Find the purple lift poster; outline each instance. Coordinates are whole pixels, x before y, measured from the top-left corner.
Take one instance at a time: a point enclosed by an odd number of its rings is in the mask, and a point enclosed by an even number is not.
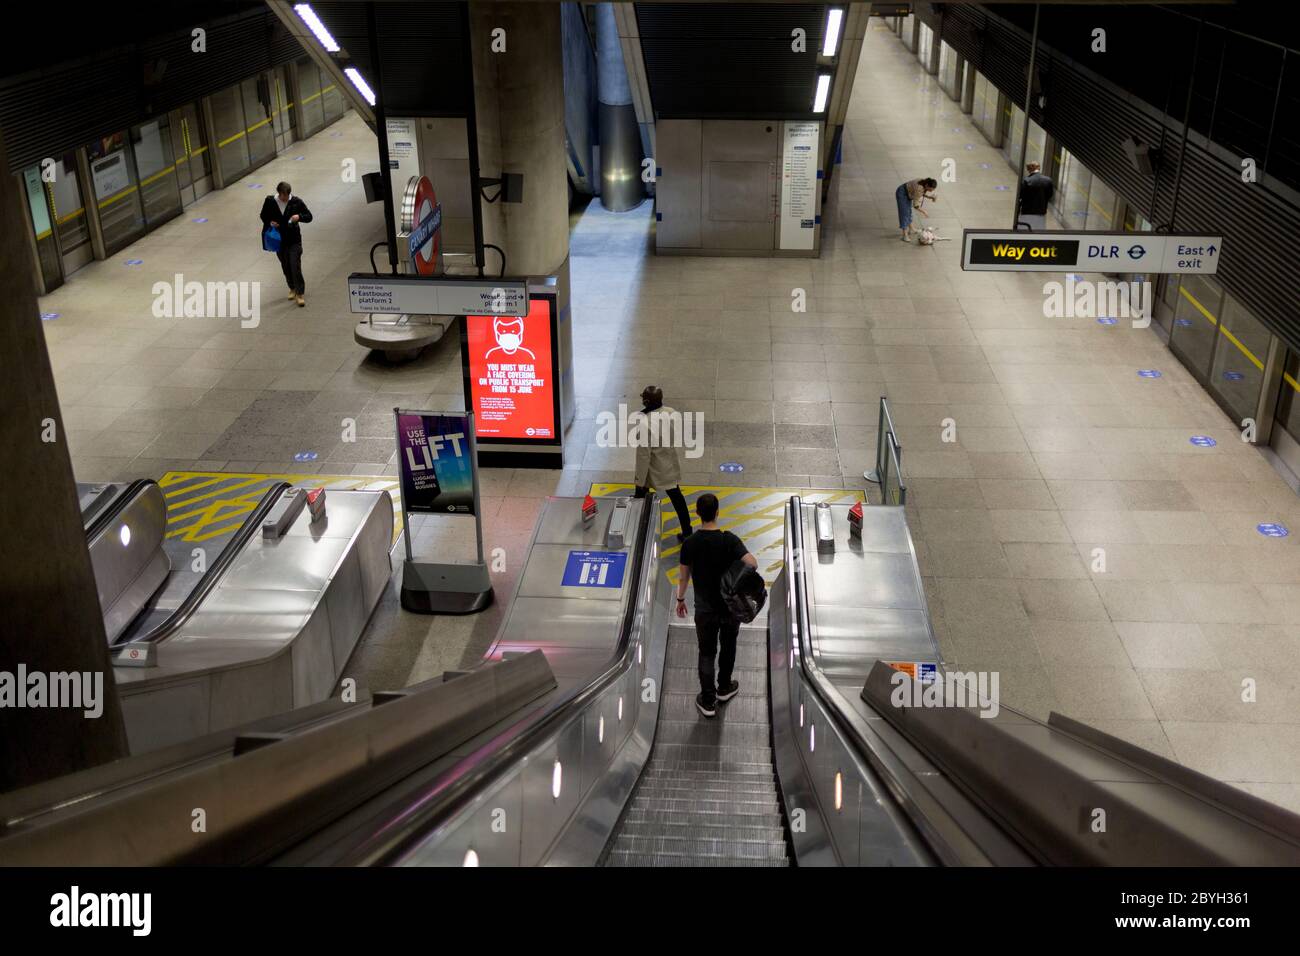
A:
[[[474,480],[471,450],[471,429],[468,415],[464,413],[432,413],[397,410],[397,446],[403,510],[409,513],[474,515]]]

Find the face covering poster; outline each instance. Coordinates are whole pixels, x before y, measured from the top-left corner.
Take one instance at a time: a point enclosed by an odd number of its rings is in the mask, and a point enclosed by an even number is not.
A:
[[[549,303],[541,299],[532,301],[527,317],[476,315],[466,316],[471,400],[476,416],[477,433],[480,438],[521,439],[555,437],[554,388]]]

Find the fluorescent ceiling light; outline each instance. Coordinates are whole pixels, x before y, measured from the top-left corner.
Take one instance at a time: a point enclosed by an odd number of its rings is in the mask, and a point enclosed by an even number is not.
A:
[[[376,99],[374,92],[356,68],[349,66],[344,69],[345,74],[365,99],[370,106],[374,107]]]
[[[813,108],[813,113],[822,113],[825,109],[829,92],[831,78],[830,74],[823,73],[818,76],[817,86]]]
[[[329,52],[338,52],[341,48],[309,4],[305,3],[298,3],[294,8],[299,17],[308,27],[325,49]]]
[[[834,57],[837,51],[843,15],[843,10],[839,8],[831,8],[829,12],[822,53],[827,57]]]

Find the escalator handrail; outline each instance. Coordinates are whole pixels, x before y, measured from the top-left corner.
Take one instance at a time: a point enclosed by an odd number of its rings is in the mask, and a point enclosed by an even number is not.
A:
[[[658,526],[651,520],[659,515],[659,495],[649,492],[640,516],[631,578],[633,582],[613,655],[607,667],[584,685],[578,686],[547,707],[540,715],[529,714],[430,783],[417,797],[400,800],[396,807],[379,815],[339,858],[336,865],[355,866],[389,865],[397,860],[415,840],[444,821],[451,820],[487,788],[493,785],[521,760],[582,711],[633,666],[634,657],[631,636],[639,608],[644,607],[648,616],[653,611],[652,602],[641,600],[646,574],[651,572],[654,564],[646,560],[646,552],[658,539]]]
[[[263,519],[291,483],[284,481],[278,481],[268,488],[253,510],[213,562],[209,564],[203,575],[172,614],[150,631],[125,643],[158,643],[172,636],[184,625],[221,580],[230,566],[252,538],[260,532]]]
[[[85,535],[88,543],[93,542],[96,536],[102,533],[142,491],[150,485],[156,485],[155,481],[151,479],[135,479],[126,486],[115,498],[108,507],[99,511],[85,527]]]
[[[973,848],[973,842],[956,821],[952,821],[952,834],[961,833],[961,839],[951,840],[916,803],[915,794],[921,791],[913,773],[898,756],[885,746],[861,733],[841,712],[838,691],[814,661],[812,648],[802,501],[799,495],[792,495],[786,512],[790,530],[786,537],[786,562],[791,571],[791,590],[794,595],[799,667],[805,682],[841,734],[874,771],[928,847],[945,864],[981,864],[989,861],[980,848],[963,850],[958,844]],[[799,561],[791,563],[797,553]]]

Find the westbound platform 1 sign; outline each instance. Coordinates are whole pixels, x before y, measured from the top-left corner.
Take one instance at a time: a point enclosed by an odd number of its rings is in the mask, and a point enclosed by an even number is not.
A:
[[[523,317],[528,315],[530,306],[526,280],[488,279],[439,276],[429,277],[378,275],[371,273],[353,273],[348,278],[350,311],[355,314],[445,315],[456,316],[482,314]]]
[[[1112,273],[1216,273],[1222,245],[1221,236],[1182,236],[1143,232],[1135,233],[1073,232],[1055,231],[1031,233],[1009,230],[968,230],[964,230],[962,268],[967,271],[1066,271]]]

